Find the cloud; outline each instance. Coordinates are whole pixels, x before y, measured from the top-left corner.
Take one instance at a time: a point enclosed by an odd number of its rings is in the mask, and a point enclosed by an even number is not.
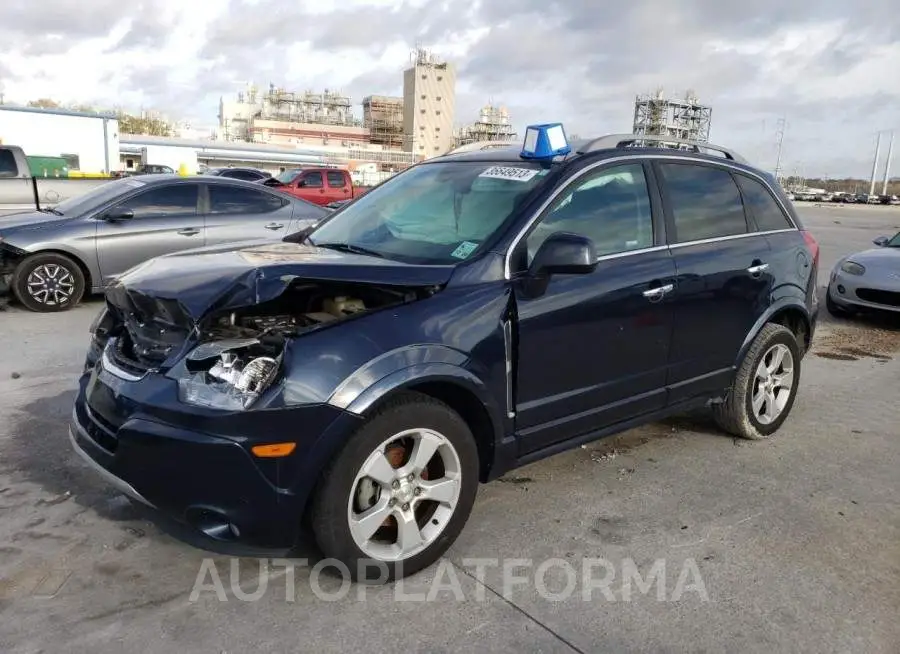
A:
[[[285,0],[233,0],[189,4],[179,0],[51,0],[0,2],[0,88],[9,102],[49,96],[67,102],[154,109],[201,124],[214,124],[219,97],[232,95],[249,80],[298,90],[330,88],[349,94],[357,105],[368,94],[399,94],[410,51],[418,41],[453,61],[458,68],[457,123],[470,122],[487,101],[508,106],[519,133],[530,121],[561,120],[581,136],[631,130],[634,96],[662,87],[672,96],[692,89],[713,108],[712,139],[742,151],[763,166],[774,167],[778,118],[786,118],[783,157],[784,169],[800,168],[806,174],[869,174],[876,130],[896,127],[900,88],[891,72],[900,69],[900,17],[892,0],[859,0],[848,13],[846,1],[824,0],[813,5],[781,0],[757,0],[751,4],[713,0],[636,0],[614,3],[591,0],[518,0],[510,4],[487,0],[318,0],[314,3]]]

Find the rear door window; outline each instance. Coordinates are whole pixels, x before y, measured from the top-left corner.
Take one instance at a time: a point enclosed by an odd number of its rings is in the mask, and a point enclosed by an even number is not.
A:
[[[682,243],[744,234],[749,231],[741,195],[735,182],[730,173],[723,169],[710,166],[676,163],[663,163],[658,166],[662,172],[663,182],[673,214],[675,231],[674,239],[670,238],[670,242]]]
[[[259,191],[220,184],[209,184],[210,214],[253,214],[266,213],[277,210],[284,206],[288,201],[270,194]]]
[[[345,176],[342,171],[335,171],[333,172],[327,172],[327,181],[329,186],[333,188],[342,188],[346,185]]]
[[[792,224],[769,190],[761,183],[744,175],[736,175],[745,203],[752,214],[759,231],[768,231],[793,228]]]

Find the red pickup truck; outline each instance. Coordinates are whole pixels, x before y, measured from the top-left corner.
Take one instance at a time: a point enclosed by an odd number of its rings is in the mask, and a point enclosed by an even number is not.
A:
[[[348,170],[333,168],[299,168],[289,170],[261,182],[277,190],[316,204],[324,206],[335,202],[353,199],[358,194],[353,184]]]

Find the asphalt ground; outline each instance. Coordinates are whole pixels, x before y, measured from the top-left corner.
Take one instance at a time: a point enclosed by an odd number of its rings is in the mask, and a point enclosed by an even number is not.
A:
[[[276,561],[285,553],[199,549],[196,539],[130,502],[105,484],[70,450],[66,428],[91,323],[100,303],[94,300],[61,315],[32,314],[11,306],[0,312],[0,652],[15,654],[46,652],[469,652],[898,652],[900,633],[900,320],[875,318],[835,321],[824,312],[812,352],[804,359],[800,394],[789,420],[775,438],[765,442],[743,442],[720,434],[702,415],[670,419],[527,466],[481,488],[474,511],[460,538],[438,565],[397,585],[354,588],[315,567],[314,553],[293,552],[293,561]],[[800,205],[801,216],[822,245],[821,286],[839,255],[868,247],[873,237],[900,231],[900,208]]]

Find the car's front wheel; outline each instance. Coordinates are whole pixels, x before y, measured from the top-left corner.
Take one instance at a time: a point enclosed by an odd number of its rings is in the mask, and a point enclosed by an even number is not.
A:
[[[77,263],[67,256],[55,253],[38,253],[28,257],[21,262],[14,272],[12,286],[16,298],[28,309],[37,312],[56,312],[70,309],[80,301],[85,290],[85,276]]]
[[[713,406],[713,415],[720,428],[733,435],[754,440],[766,438],[777,431],[788,417],[794,403],[799,385],[801,366],[801,353],[797,339],[791,331],[781,324],[769,323],[764,326],[751,345],[739,367],[732,386],[723,402]]]
[[[313,503],[311,521],[315,538],[324,556],[343,562],[352,579],[366,581],[389,581],[410,575],[430,565],[440,557],[457,538],[469,516],[477,492],[479,467],[477,447],[472,433],[464,420],[448,406],[428,396],[407,393],[386,403],[353,436],[323,475]]]

